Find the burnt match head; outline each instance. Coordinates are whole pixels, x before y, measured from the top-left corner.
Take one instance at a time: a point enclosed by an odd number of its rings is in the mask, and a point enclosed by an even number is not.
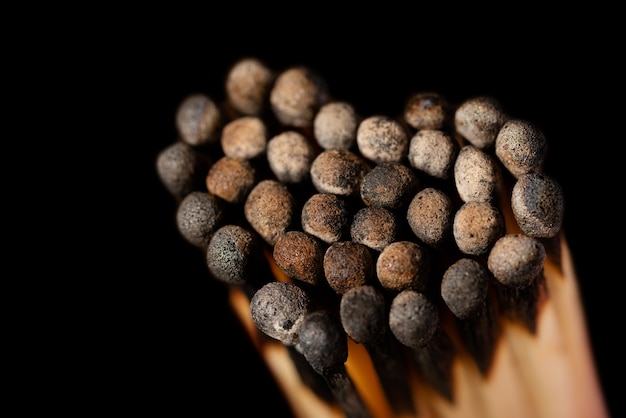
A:
[[[270,245],[274,245],[279,236],[286,232],[291,224],[295,206],[295,199],[285,184],[273,179],[267,179],[261,181],[255,185],[246,198],[244,205],[244,215],[246,219],[259,235]]]
[[[435,247],[441,246],[445,241],[451,237],[454,215],[454,207],[451,198],[444,192],[436,188],[428,187],[420,191],[414,196],[409,204],[406,216],[409,225],[414,234],[425,244]]]
[[[404,126],[399,121],[384,115],[373,115],[362,120],[357,128],[356,141],[359,150],[362,155],[369,160],[377,164],[385,162],[400,162],[407,157],[409,145],[409,135]]]
[[[505,231],[505,227],[504,218],[499,208],[492,203],[488,202],[466,202],[459,208],[455,214],[453,222],[453,236],[458,247],[464,254],[475,255],[481,255],[487,253],[495,241],[503,235]]]
[[[485,149],[493,147],[498,133],[502,126],[508,118],[500,102],[493,97],[487,96],[481,96],[468,99],[461,103],[457,108],[454,115],[454,125],[457,132],[471,144],[480,149]]]
[[[305,315],[299,330],[299,341],[297,346],[314,370],[320,374],[325,375],[330,371],[343,367],[348,357],[347,336],[338,318],[328,311],[321,310],[311,312]]]
[[[256,263],[258,260],[258,255],[262,249],[259,237],[251,231],[240,226],[232,224],[228,224],[221,227],[214,233],[207,247],[206,254],[206,261],[210,272],[217,279],[225,283],[235,285],[240,285],[249,284],[252,280],[252,276],[255,272]]]
[[[404,345],[413,348],[420,348],[426,346],[430,341],[439,325],[439,312],[437,306],[425,295],[416,291],[408,289],[400,292],[394,297],[391,303],[389,314],[389,325],[392,332],[396,339]]]
[[[348,336],[358,343],[366,343],[375,341],[383,335],[388,325],[386,313],[386,304],[384,296],[378,289],[370,285],[362,285],[350,289],[342,295],[340,303],[340,317],[342,325]]]
[[[325,150],[334,148],[345,149],[350,149],[354,144],[356,140],[356,130],[359,122],[359,118],[353,106],[346,102],[338,101],[334,101],[325,104],[320,108],[314,119],[313,125],[314,137],[321,148]]]
[[[500,130],[496,139],[495,146],[495,153],[501,162],[512,175],[517,178],[524,174],[540,171],[542,165],[547,151],[547,143],[544,133],[534,124],[525,120],[515,119],[511,119],[504,124]]]
[[[352,241],[357,242],[377,251],[381,251],[388,245],[395,241],[400,227],[397,217],[394,213],[383,207],[369,206],[360,209],[355,213],[350,227],[350,234]]]
[[[310,196],[302,207],[301,218],[302,230],[329,244],[342,240],[348,234],[351,216],[346,199],[342,196],[330,193],[317,193]]]
[[[219,108],[213,99],[205,94],[201,93],[195,93],[187,96],[183,99],[176,111],[175,122],[177,130],[181,139],[185,142],[193,146],[199,146],[218,142],[220,137],[219,132],[222,127],[223,117]]]
[[[380,163],[374,167],[363,177],[360,188],[360,193],[362,201],[368,206],[378,206],[393,209],[398,209],[407,204],[417,191],[420,184],[418,178],[411,168],[404,164],[397,162]]]
[[[330,286],[337,294],[341,295],[350,289],[368,283],[374,275],[374,263],[370,251],[365,245],[351,241],[339,241],[330,245],[325,252],[323,264],[324,272],[327,281]]]
[[[310,176],[313,184],[319,193],[331,193],[343,196],[355,196],[359,195],[361,182],[366,173],[370,171],[370,167],[366,161],[358,155],[346,149],[331,149],[320,152],[312,163],[310,170]]]
[[[254,185],[256,180],[256,171],[253,165],[249,161],[226,156],[223,156],[214,163],[210,168],[206,176],[206,186],[209,192],[232,204],[238,204],[243,202]]]
[[[194,190],[199,190],[203,186],[206,173],[212,163],[210,158],[201,154],[194,148],[190,145],[181,141],[177,141],[158,153],[156,161],[156,170],[160,180],[165,187],[167,191],[177,199],[181,199]]]
[[[411,241],[397,241],[390,244],[383,249],[376,261],[376,274],[381,285],[386,289],[394,292],[398,292],[407,289],[422,291],[426,289],[430,272],[430,260],[427,251],[418,243]]]
[[[308,127],[312,126],[314,118],[320,107],[328,101],[329,97],[328,87],[325,79],[318,73],[310,68],[302,66],[295,66],[278,73],[270,93],[270,102],[271,108],[278,121],[284,125],[296,127]]]
[[[436,92],[425,91],[423,92],[417,92],[411,95],[406,102],[403,113],[404,120],[412,127],[418,130],[425,129],[443,129],[451,116],[450,111],[450,106],[446,98]]]
[[[305,316],[312,308],[312,301],[304,290],[293,283],[276,281],[267,283],[257,290],[250,301],[250,311],[253,322],[261,332],[290,346],[295,346],[299,340],[299,333]]]
[[[537,238],[552,238],[560,231],[563,219],[564,203],[563,191],[559,183],[554,179],[544,174],[534,173],[529,173],[519,177],[513,187],[511,198],[511,207],[515,218],[521,230],[527,235]]]
[[[499,282],[507,286],[517,288],[521,288],[530,284],[541,274],[546,256],[546,251],[544,246],[538,239],[519,233],[521,234],[509,234],[505,235],[496,241],[488,256],[488,268]]]
[[[482,202],[489,202],[495,200],[501,188],[501,178],[496,159],[490,154],[472,145],[466,145],[461,148],[454,164],[454,178],[456,189],[461,199],[465,202],[475,201]]]
[[[313,236],[305,232],[294,230],[285,233],[278,238],[273,249],[273,257],[276,263],[286,275],[293,279],[299,280],[312,285],[316,285],[320,280],[324,280],[323,264],[324,248],[319,240]]]
[[[262,61],[253,57],[246,57],[237,61],[229,70],[226,79],[225,86],[226,96],[229,103],[235,110],[244,115],[261,115],[265,110],[267,106],[271,87],[275,77],[275,72]]]
[[[458,143],[446,131],[435,129],[423,129],[416,132],[410,140],[408,155],[408,160],[411,166],[432,177],[440,179],[447,179],[452,175],[453,168],[459,149]]]
[[[441,295],[444,301],[450,310],[457,318],[464,319],[469,318],[485,301],[487,294],[490,277],[488,270],[481,264],[475,260],[467,258],[461,258],[446,269],[441,282]]]
[[[178,206],[176,213],[176,223],[179,233],[190,243],[198,248],[205,249],[214,233],[225,217],[224,203],[211,193],[200,191],[194,191],[185,196]]]

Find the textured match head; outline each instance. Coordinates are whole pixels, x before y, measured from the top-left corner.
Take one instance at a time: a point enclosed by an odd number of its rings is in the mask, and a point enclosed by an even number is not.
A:
[[[304,135],[297,131],[293,130],[286,130],[272,137],[267,144],[267,158],[270,168],[278,180],[286,184],[291,183],[300,183],[309,179],[311,165],[316,155],[315,151],[311,143]]]
[[[504,285],[515,288],[521,288],[530,284],[541,274],[546,256],[546,251],[544,245],[537,239],[520,233],[518,234],[508,234],[503,236],[495,243],[488,256],[488,268],[497,280]]]
[[[270,92],[270,100],[271,108],[278,121],[284,125],[296,127],[308,127],[312,126],[314,118],[320,107],[328,101],[329,95],[326,80],[312,69],[302,66],[297,66],[286,69],[278,74]]]
[[[250,311],[253,322],[261,332],[290,346],[295,346],[299,340],[299,334],[304,318],[312,309],[312,301],[304,290],[293,283],[276,281],[267,283],[257,290],[250,301]]]
[[[194,191],[185,196],[178,206],[176,213],[176,223],[179,233],[190,243],[198,248],[205,249],[214,233],[226,217],[223,202],[211,193],[200,191]]]
[[[453,168],[459,150],[459,144],[448,133],[442,130],[432,129],[422,129],[415,133],[410,139],[408,155],[408,160],[411,166],[432,177],[440,179],[447,179],[452,176]]]
[[[451,198],[444,192],[436,188],[428,187],[420,191],[414,196],[409,204],[406,217],[409,225],[414,234],[424,243],[433,247],[440,247],[451,237],[454,214],[454,207]]]
[[[425,295],[413,290],[404,290],[396,295],[392,300],[389,313],[389,325],[393,334],[399,342],[406,346],[416,349],[426,346],[430,341],[439,325],[439,312],[436,304]]]
[[[420,185],[418,177],[409,166],[398,162],[380,163],[373,167],[363,178],[360,187],[360,193],[363,203],[368,206],[378,206],[393,209],[399,209],[406,205],[418,190]]]
[[[400,122],[385,115],[373,115],[362,120],[357,128],[356,141],[359,150],[362,155],[369,160],[377,164],[385,162],[400,162],[407,157],[409,145],[409,135],[404,126]]]
[[[324,256],[324,271],[326,279],[331,288],[338,294],[341,295],[353,287],[364,285],[369,283],[374,275],[374,264],[372,256],[369,249],[364,245],[351,241],[340,241],[330,245],[327,249]]]
[[[486,254],[497,239],[501,237],[505,232],[505,225],[503,215],[499,208],[492,203],[486,202],[466,202],[455,212],[452,229],[453,236],[458,248],[465,254],[472,255],[479,255]]]
[[[450,111],[450,106],[446,98],[436,92],[425,91],[415,93],[410,96],[405,104],[403,115],[404,119],[408,125],[417,130],[428,129],[440,129],[444,128],[451,116]]]
[[[534,124],[525,120],[515,119],[511,119],[503,125],[498,134],[495,143],[495,153],[503,165],[514,177],[518,178],[524,174],[541,171],[541,167],[545,158],[547,149],[547,141],[542,131]]]
[[[363,178],[370,170],[369,164],[362,158],[349,150],[341,149],[332,149],[320,152],[312,163],[310,171],[311,181],[319,193],[331,193],[343,196],[358,196],[360,191],[360,186]]]
[[[242,116],[227,123],[222,130],[220,142],[224,155],[233,158],[244,160],[249,160],[259,157],[265,153],[268,139],[268,130],[264,120],[256,116]]]
[[[280,269],[289,277],[315,286],[320,280],[324,280],[323,263],[323,259],[325,250],[320,240],[313,236],[305,232],[294,230],[285,233],[278,238],[273,249],[273,256],[274,260]]]
[[[448,267],[444,273],[441,283],[441,295],[444,301],[452,313],[458,318],[463,319],[467,319],[474,313],[485,303],[490,279],[489,271],[481,264],[475,260],[468,258],[461,258]]]
[[[407,289],[422,291],[426,289],[430,273],[430,259],[426,250],[418,243],[411,241],[397,241],[390,244],[383,249],[376,261],[376,275],[381,285],[386,289],[393,292],[398,292]]]
[[[396,240],[400,227],[398,220],[394,212],[383,207],[371,206],[359,209],[354,215],[350,228],[350,234],[352,241],[362,244],[376,251],[381,251],[387,246]]]
[[[258,281],[258,264],[261,260],[260,256],[262,249],[261,242],[258,236],[251,231],[238,225],[230,224],[221,227],[214,233],[206,249],[206,260],[209,271],[215,278],[227,284],[236,285],[252,284]]]
[[[177,199],[181,199],[194,190],[200,190],[204,183],[204,179],[212,161],[209,157],[199,153],[195,148],[183,141],[177,141],[159,152],[156,161],[156,170],[159,178],[167,191]]]
[[[492,147],[501,128],[508,118],[498,100],[489,96],[480,96],[465,100],[457,108],[454,115],[454,125],[457,132],[471,144],[480,149],[486,149]]]
[[[318,238],[328,244],[330,244],[344,239],[349,231],[351,216],[346,199],[342,196],[330,193],[315,193],[306,200],[302,208],[301,217],[302,230]]]
[[[299,342],[297,347],[314,370],[320,374],[326,376],[331,372],[343,367],[347,360],[348,354],[347,336],[343,328],[339,319],[333,314],[327,311],[320,310],[311,312],[305,316],[299,332]]]
[[[313,127],[314,136],[319,146],[324,150],[333,149],[350,149],[354,144],[356,140],[356,132],[359,121],[359,117],[352,105],[346,102],[340,101],[335,101],[323,104],[314,118]]]
[[[279,237],[286,232],[291,224],[295,206],[295,200],[286,185],[276,180],[268,179],[261,181],[255,185],[248,195],[244,205],[244,214],[246,219],[258,234],[270,245],[274,245]]]
[[[527,235],[538,238],[552,238],[560,231],[563,221],[564,205],[564,198],[562,188],[556,180],[544,174],[534,173],[530,173],[520,176],[514,185],[511,196],[511,207],[517,223],[522,231]]]
[[[268,106],[269,93],[273,82],[275,78],[275,72],[262,61],[253,57],[246,57],[237,61],[229,70],[226,79],[225,86],[226,96],[229,104],[237,111],[243,115],[257,116],[262,114]]]
[[[205,178],[207,190],[227,202],[234,204],[239,204],[243,202],[254,185],[256,181],[256,169],[249,161],[226,156],[221,156],[210,168]]]
[[[202,93],[189,94],[184,98],[177,109],[175,117],[175,124],[180,137],[185,142],[193,146],[217,143],[220,137],[220,131],[222,127],[223,117],[221,111],[212,98]]]
[[[363,285],[352,288],[342,295],[340,303],[340,318],[344,329],[348,335],[357,343],[366,343],[375,341],[384,334],[388,326],[388,322],[386,312],[386,303],[385,298],[381,291],[372,285]]]
[[[454,178],[456,189],[460,198],[465,202],[487,202],[494,201],[500,192],[501,186],[501,175],[497,161],[492,155],[472,145],[466,145],[461,148],[454,164]]]

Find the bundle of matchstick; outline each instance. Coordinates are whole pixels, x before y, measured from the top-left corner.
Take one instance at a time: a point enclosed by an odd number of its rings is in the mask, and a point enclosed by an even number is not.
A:
[[[565,201],[560,184],[543,169],[548,143],[539,126],[508,114],[495,97],[482,96],[455,103],[432,91],[409,92],[402,115],[361,115],[357,105],[333,96],[325,79],[313,69],[300,65],[276,71],[254,56],[235,61],[224,80],[225,99],[218,103],[205,93],[191,94],[180,103],[174,119],[179,137],[158,155],[155,167],[164,186],[177,201],[176,226],[188,243],[205,253],[208,276],[228,286],[231,305],[297,417],[607,417],[607,413],[593,361],[572,260],[562,226]]]

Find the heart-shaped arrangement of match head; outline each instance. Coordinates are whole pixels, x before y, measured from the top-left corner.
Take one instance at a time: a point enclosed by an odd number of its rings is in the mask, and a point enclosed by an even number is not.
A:
[[[333,402],[309,400],[311,417],[325,408],[350,417],[417,415],[421,408],[431,410],[434,416],[497,415],[519,410],[523,417],[557,412],[556,416],[602,416],[604,409],[588,347],[575,338],[586,337],[574,276],[562,230],[564,198],[560,184],[543,169],[548,143],[538,125],[508,114],[495,97],[479,96],[454,104],[435,91],[408,92],[402,115],[360,114],[358,104],[334,97],[325,79],[310,67],[298,66],[276,71],[257,58],[243,58],[232,65],[225,80],[225,101],[219,104],[202,92],[185,97],[174,116],[179,137],[158,155],[156,168],[163,185],[177,201],[176,224],[183,238],[205,253],[209,274],[240,296],[234,309],[262,335],[257,349],[278,345],[287,351],[284,367],[293,369],[300,382],[316,380],[333,394]],[[567,356],[546,347],[558,340],[575,346]],[[317,388],[303,382],[301,390],[283,388],[290,399]],[[371,361],[357,360],[359,351]],[[374,379],[363,378],[368,367]],[[291,361],[299,355],[305,362]]]

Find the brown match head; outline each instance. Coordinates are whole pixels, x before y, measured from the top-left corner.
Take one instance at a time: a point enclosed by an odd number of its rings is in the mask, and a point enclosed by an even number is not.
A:
[[[370,167],[366,161],[356,154],[348,150],[342,149],[333,149],[323,151],[317,155],[311,166],[310,173],[311,181],[319,193],[331,193],[343,196],[358,196],[362,179],[370,171]]]
[[[388,322],[386,312],[386,303],[385,298],[381,291],[372,285],[362,285],[350,289],[342,295],[339,310],[341,322],[345,331],[356,343],[363,343],[374,342],[385,333]]]
[[[407,220],[411,229],[418,239],[424,243],[435,248],[443,245],[445,241],[449,239],[451,235],[454,216],[454,207],[451,198],[444,192],[435,188],[429,187],[420,191],[414,196],[409,205],[407,212]]]
[[[410,241],[398,241],[390,244],[382,250],[376,262],[376,274],[380,283],[384,288],[393,292],[399,292],[406,289],[412,289],[418,291],[425,291],[430,273],[430,263],[428,253],[417,243]]]
[[[457,108],[454,115],[454,125],[457,132],[471,144],[480,149],[487,149],[494,145],[497,135],[501,128],[508,118],[504,111],[500,102],[493,97],[485,96],[481,96],[468,99],[460,104]]]
[[[521,176],[514,184],[511,197],[511,207],[518,226],[527,235],[538,238],[550,238],[556,236],[559,232],[563,223],[564,199],[562,188],[556,180],[544,174],[534,173],[529,173]]]
[[[459,144],[446,132],[441,130],[431,129],[422,129],[414,134],[409,143],[408,160],[411,166],[430,176],[440,179],[447,179],[451,176],[453,167],[459,150]]]
[[[252,320],[258,329],[266,335],[292,347],[299,343],[299,334],[306,314],[311,311],[313,303],[305,291],[293,283],[276,281],[267,283],[257,290],[250,300],[250,311]]]
[[[361,200],[368,206],[378,206],[393,209],[399,209],[407,204],[417,191],[420,184],[418,178],[411,168],[399,162],[388,162],[379,164],[375,166],[363,177],[360,188]]]
[[[467,258],[461,258],[447,268],[443,276],[440,287],[441,295],[444,301],[450,310],[457,318],[466,319],[472,316],[485,302],[487,295],[490,278],[489,271],[481,264],[475,260]]]
[[[465,202],[487,202],[494,201],[501,189],[501,178],[496,159],[486,152],[472,145],[466,145],[461,148],[454,164],[454,178],[456,189],[461,199]]]
[[[348,233],[351,217],[347,203],[344,197],[330,193],[317,193],[310,196],[308,200],[304,203],[301,214],[301,219],[302,229],[306,232],[328,244],[332,244],[345,238]]]
[[[278,121],[284,125],[296,127],[308,127],[312,126],[314,118],[320,107],[328,101],[329,97],[328,88],[326,82],[315,70],[302,66],[297,66],[285,70],[279,73],[270,92],[270,102],[272,110]]]
[[[504,218],[498,207],[491,203],[487,202],[465,202],[457,211],[454,216],[453,225],[453,236],[458,248],[465,254],[472,255],[479,255],[486,254],[494,243],[498,239],[504,234],[505,230]]]
[[[423,294],[414,290],[407,289],[397,294],[392,300],[389,313],[389,325],[393,334],[399,342],[408,347],[418,349],[426,346],[431,340],[439,325],[439,312],[436,304]]]
[[[225,86],[226,96],[229,104],[237,111],[243,115],[258,116],[262,114],[268,105],[269,95],[270,90],[275,78],[275,72],[262,61],[253,57],[246,57],[236,62],[229,70],[226,79]]]
[[[350,228],[350,234],[352,241],[357,242],[377,251],[382,251],[384,248],[395,240],[399,230],[399,225],[398,220],[395,214],[386,208],[374,206],[360,208],[354,215]]]
[[[325,277],[329,285],[337,294],[342,295],[351,288],[369,283],[374,275],[374,264],[372,256],[369,249],[365,245],[350,241],[340,241],[330,245],[325,252],[323,264]]]
[[[225,156],[243,160],[249,160],[259,157],[265,153],[268,139],[268,130],[266,124],[261,118],[254,116],[243,116],[233,120],[226,124],[222,130],[221,137],[221,146]]]
[[[488,255],[488,268],[497,280],[504,285],[515,288],[521,288],[529,285],[541,274],[546,256],[546,251],[544,246],[538,239],[519,233],[505,235],[496,241]]]
[[[359,122],[359,118],[353,106],[347,102],[337,101],[333,101],[325,104],[320,108],[313,121],[313,130],[315,139],[321,148],[325,150],[330,149],[349,149],[355,144],[357,127]]]
[[[316,153],[312,145],[304,135],[294,130],[286,130],[272,137],[267,144],[267,158],[270,168],[278,180],[284,183],[300,183],[309,179],[311,165],[316,155]]]
[[[175,117],[175,124],[181,139],[192,146],[198,146],[215,143],[219,140],[219,133],[222,126],[222,115],[220,110],[214,100],[205,94],[201,93],[196,93],[187,96],[184,98],[177,109]]]
[[[528,121],[517,119],[513,119],[506,122],[499,131],[495,144],[495,153],[505,168],[516,178],[528,173],[541,171],[541,167],[545,158],[547,150],[547,142],[544,134],[536,125]]]
[[[291,225],[295,207],[295,200],[286,185],[276,180],[268,179],[261,181],[255,185],[246,198],[244,205],[244,215],[246,219],[256,232],[269,244],[273,246],[279,237],[287,231]]]
[[[223,202],[210,193],[199,191],[194,191],[185,196],[178,206],[176,213],[176,224],[179,232],[186,241],[199,248],[205,249],[214,233],[225,217]]]
[[[441,94],[434,92],[417,92],[410,96],[405,105],[403,116],[406,123],[417,130],[428,129],[442,129],[447,124],[448,120],[451,116],[449,103]]]
[[[307,233],[294,230],[285,233],[278,238],[273,249],[273,258],[279,268],[289,277],[315,286],[320,280],[324,280],[323,262],[325,249],[317,238]]]
[[[156,170],[160,180],[168,192],[177,199],[181,199],[194,190],[199,190],[203,186],[206,173],[212,163],[210,158],[201,154],[194,148],[185,142],[177,141],[159,152],[156,161]]]
[[[232,224],[228,224],[221,227],[214,233],[207,247],[206,254],[206,260],[209,271],[216,279],[230,285],[243,285],[247,283],[251,283],[256,270],[260,252],[262,249],[259,237],[251,231],[240,226]]]
[[[247,160],[242,160],[226,156],[223,156],[211,166],[206,177],[206,186],[208,191],[213,194],[232,204],[238,204],[243,202],[254,185],[256,181],[256,171],[253,165]]]
[[[356,141],[359,150],[362,155],[369,160],[377,164],[385,162],[400,162],[407,157],[409,145],[409,135],[406,129],[400,122],[385,115],[373,115],[362,120],[357,128]]]

